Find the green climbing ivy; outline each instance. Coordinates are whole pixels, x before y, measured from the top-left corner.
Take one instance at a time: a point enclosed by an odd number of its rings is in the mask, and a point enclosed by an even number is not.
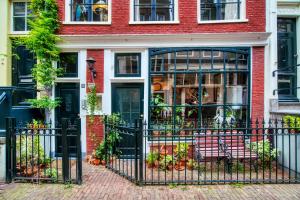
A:
[[[57,100],[52,100],[48,97],[50,97],[53,84],[56,77],[62,73],[61,69],[53,68],[53,62],[59,60],[59,56],[60,50],[57,46],[57,42],[61,39],[55,34],[59,27],[58,6],[55,0],[31,0],[30,8],[34,17],[29,22],[31,29],[29,33],[28,37],[19,38],[19,43],[25,45],[27,49],[33,52],[37,59],[37,63],[32,70],[32,74],[38,85],[40,90],[45,90],[45,95],[49,98],[41,98],[34,100],[29,100],[29,102],[33,103],[32,106],[43,107],[50,109],[59,105]]]
[[[94,120],[95,110],[97,105],[97,101],[96,86],[92,86],[91,88],[90,86],[90,90],[88,94],[87,95],[87,99],[88,109],[90,116],[90,118],[91,124]]]

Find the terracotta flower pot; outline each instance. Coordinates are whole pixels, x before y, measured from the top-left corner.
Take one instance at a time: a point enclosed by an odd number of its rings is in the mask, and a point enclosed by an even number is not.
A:
[[[101,159],[94,159],[93,162],[94,165],[99,165],[101,161],[99,160]]]
[[[186,167],[179,165],[181,164],[178,165],[177,163],[174,167],[175,169],[179,171],[183,171],[185,168]]]
[[[106,161],[104,160],[102,160],[101,163],[101,165],[106,165]]]

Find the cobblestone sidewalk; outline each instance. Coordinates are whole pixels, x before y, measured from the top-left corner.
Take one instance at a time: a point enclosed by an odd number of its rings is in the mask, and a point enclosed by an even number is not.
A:
[[[179,186],[175,187],[169,186],[149,186],[139,187],[106,169],[102,167],[91,166],[84,163],[84,182],[82,186],[74,185],[48,184],[28,184],[15,183],[7,185],[0,185],[0,200],[17,200],[21,199],[30,200],[39,200],[82,199],[86,200],[107,199],[121,200],[122,199],[181,199],[251,199],[285,199],[300,199],[300,185],[229,185],[207,186]]]

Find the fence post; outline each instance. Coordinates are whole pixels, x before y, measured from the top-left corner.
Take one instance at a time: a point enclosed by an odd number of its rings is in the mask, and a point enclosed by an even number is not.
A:
[[[134,145],[135,151],[135,155],[134,160],[135,160],[134,164],[135,168],[135,175],[136,183],[139,183],[138,170],[138,157],[139,153],[138,155],[139,151],[138,153],[139,143],[138,136],[140,132],[139,130],[141,129],[139,128],[138,124],[139,126],[138,122],[139,122],[136,118],[135,122],[135,126],[134,124],[135,129],[134,133],[135,141],[135,147]]]
[[[82,158],[81,141],[81,120],[79,117],[76,121],[76,127],[77,131],[76,138],[77,154],[77,184],[82,184]]]
[[[144,130],[143,118],[140,118],[139,121],[139,130],[137,134],[138,135],[139,153],[139,184],[142,185],[143,185],[143,167],[144,163],[143,158],[143,142],[144,134],[143,136]]]
[[[14,118],[6,118],[6,183],[11,183],[12,181],[12,146],[12,137],[13,131],[12,131],[15,127],[14,128],[14,124],[16,124],[16,119]]]
[[[62,131],[61,129],[62,137],[62,165],[63,179],[64,183],[68,183],[66,182],[69,181],[69,163],[68,146],[67,136],[68,120],[66,118],[62,118]]]

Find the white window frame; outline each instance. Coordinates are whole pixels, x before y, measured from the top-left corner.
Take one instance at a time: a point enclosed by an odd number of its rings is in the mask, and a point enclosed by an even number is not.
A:
[[[198,24],[205,24],[226,23],[241,23],[250,21],[246,18],[246,0],[241,0],[240,13],[240,19],[224,20],[204,20],[206,21],[201,20],[201,0],[197,0],[197,16]]]
[[[28,9],[28,3],[30,3],[30,0],[12,0],[10,4],[10,17],[11,21],[10,28],[10,32],[13,34],[27,34],[31,31],[28,30],[27,23],[28,11],[27,13]],[[14,28],[14,3],[25,3],[25,30],[23,31],[15,31]]]
[[[71,18],[71,10],[70,3],[71,5],[71,0],[65,0],[65,18],[63,22],[63,24],[68,24],[77,25],[75,24],[82,25],[80,24],[89,25],[111,25],[112,13],[112,0],[108,0],[108,21],[99,22],[97,21],[72,21]]]
[[[180,23],[179,19],[178,4],[178,0],[174,0],[174,20],[172,21],[135,21],[134,18],[134,0],[130,0],[130,18],[129,24],[178,24]]]

